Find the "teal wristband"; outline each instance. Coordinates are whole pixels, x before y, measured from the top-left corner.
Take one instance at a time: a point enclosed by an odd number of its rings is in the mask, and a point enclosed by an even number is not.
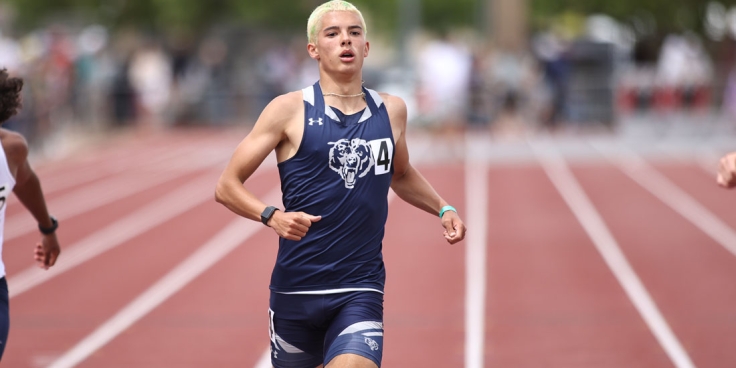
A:
[[[448,206],[450,205],[442,207],[439,213],[439,217],[442,218],[445,212],[448,211],[452,211],[456,213],[457,213],[457,210],[452,206]]]

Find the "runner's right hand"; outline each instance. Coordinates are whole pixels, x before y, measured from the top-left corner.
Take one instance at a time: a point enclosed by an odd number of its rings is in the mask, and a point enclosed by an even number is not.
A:
[[[276,211],[268,223],[280,237],[290,240],[299,241],[304,237],[313,223],[321,220],[321,216],[316,216],[301,212],[288,212]]]

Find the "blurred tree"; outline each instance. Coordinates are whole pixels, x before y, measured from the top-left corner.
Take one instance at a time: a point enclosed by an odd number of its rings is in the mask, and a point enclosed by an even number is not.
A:
[[[288,31],[301,31],[311,11],[325,0],[207,0],[70,0],[3,0],[13,5],[17,12],[16,27],[22,30],[29,30],[54,21],[60,22],[84,20],[88,22],[97,22],[113,27],[133,26],[164,30],[173,28],[188,31],[197,31],[220,22],[231,22]],[[477,4],[484,0],[422,0],[421,11],[424,26],[430,29],[441,30],[453,26],[473,26],[476,18]],[[362,10],[373,27],[393,31],[398,29],[399,0],[353,0],[352,2]]]
[[[113,28],[134,26],[152,30],[168,30],[173,29],[196,32],[222,22],[260,27],[291,32],[302,31],[311,10],[324,0],[93,0],[3,0],[14,6],[17,16],[15,27],[21,30],[29,30],[51,22],[93,22],[105,24]],[[537,26],[546,24],[550,18],[567,13],[589,14],[604,13],[631,24],[653,20],[659,32],[678,31],[684,29],[703,31],[702,22],[708,0],[525,0],[529,2],[531,22]],[[426,29],[441,31],[456,26],[485,27],[478,15],[491,0],[420,0],[421,22]],[[353,0],[354,4],[362,9],[374,29],[384,29],[390,32],[401,30],[399,15],[401,0]],[[736,5],[736,0],[719,0],[726,6]]]
[[[703,32],[703,19],[708,1],[702,0],[618,0],[614,1],[606,0],[530,0],[531,4],[533,24],[538,25],[543,25],[547,23],[549,18],[568,12],[573,12],[584,14],[603,13],[633,25],[635,29],[641,32],[642,23],[647,23],[653,21],[656,26],[656,30],[647,29],[646,31],[655,31],[659,33],[666,33],[675,31],[690,30],[698,32]],[[719,2],[727,6],[736,5],[736,0],[719,0]]]

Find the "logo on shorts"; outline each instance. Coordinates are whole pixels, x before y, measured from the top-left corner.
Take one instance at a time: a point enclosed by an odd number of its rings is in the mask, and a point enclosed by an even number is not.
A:
[[[368,337],[365,337],[365,342],[370,348],[373,351],[379,350],[379,344],[374,340]]]

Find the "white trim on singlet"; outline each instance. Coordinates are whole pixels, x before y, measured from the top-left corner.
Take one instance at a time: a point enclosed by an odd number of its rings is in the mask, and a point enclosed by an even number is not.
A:
[[[303,100],[309,103],[310,105],[315,106],[315,100],[314,87],[310,86],[303,89],[302,90],[303,96]]]
[[[4,184],[8,186],[5,190],[6,195],[10,195],[17,182],[10,170],[8,161],[2,144],[0,141],[0,185]],[[2,253],[4,242],[4,231],[7,205],[8,201],[6,197],[5,202],[0,210],[0,277],[6,277],[6,272],[5,265],[2,259]]]
[[[367,89],[371,95],[371,96],[376,104],[376,107],[380,108],[383,103],[383,101],[378,92],[374,90],[368,89]]]
[[[373,90],[369,89],[365,88],[370,94],[377,108],[380,108],[383,103],[383,101],[379,93]],[[372,113],[370,108],[367,108],[359,121],[359,123],[361,123],[367,120],[371,117],[372,117]]]
[[[313,85],[302,89],[303,96],[303,100],[309,103],[310,105],[315,106],[315,88]],[[380,95],[377,91],[371,89],[367,89],[373,99],[375,103],[378,108],[384,103]],[[336,121],[341,121],[337,115],[330,106],[325,104],[324,109],[326,115]],[[366,108],[364,112],[359,121],[361,123],[369,119],[372,115],[370,108]]]
[[[2,166],[3,170],[3,174],[5,174],[9,180],[10,184],[10,191],[14,188],[17,183],[15,178],[11,172],[9,166],[9,164],[7,160],[7,157],[2,146],[2,144],[0,144],[0,159],[2,159],[5,164],[0,166]]]
[[[384,295],[384,292],[377,289],[369,288],[343,288],[339,289],[318,290],[310,291],[285,292],[273,291],[278,294],[299,295],[325,295],[343,293],[361,291],[366,291],[377,292]]]
[[[364,111],[363,116],[362,114],[361,118],[358,123],[361,123],[369,119],[372,115],[372,113],[369,107],[367,107]]]
[[[324,108],[326,115],[335,121],[340,122],[340,120],[336,113],[334,112],[330,106],[325,104],[324,107]]]

